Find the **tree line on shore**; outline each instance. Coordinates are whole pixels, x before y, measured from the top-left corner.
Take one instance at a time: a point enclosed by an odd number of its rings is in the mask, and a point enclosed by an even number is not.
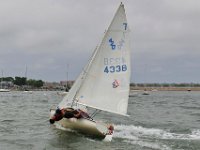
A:
[[[43,86],[44,85],[44,81],[40,80],[30,79],[26,80],[28,79],[25,77],[18,77],[16,76],[15,78],[11,77],[6,77],[0,78],[1,83],[2,81],[5,82],[11,82],[16,85],[19,86],[23,86],[27,85],[25,86],[30,86],[34,88],[39,88]]]
[[[19,86],[29,86],[35,88],[40,88],[44,85],[44,81],[40,80],[30,79],[25,78],[27,77],[21,77],[16,76],[16,77],[12,78],[14,77],[6,77],[0,78],[1,83],[2,81],[7,82],[11,82],[16,85]],[[131,83],[130,86],[133,87],[200,87],[200,83]],[[73,85],[70,85],[71,86],[66,88],[70,89],[71,87]],[[69,86],[69,84],[67,85]]]

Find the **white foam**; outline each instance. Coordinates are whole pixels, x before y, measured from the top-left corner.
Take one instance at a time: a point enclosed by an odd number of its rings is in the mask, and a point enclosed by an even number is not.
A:
[[[171,150],[171,148],[166,146],[167,145],[164,145],[157,143],[142,141],[143,140],[130,141],[126,140],[127,143],[132,143],[130,144],[138,145],[142,147],[147,147],[152,149],[161,150]]]
[[[184,134],[172,133],[161,129],[149,128],[145,128],[140,126],[128,125],[115,125],[115,131],[113,137],[114,138],[120,138],[124,139],[125,142],[130,143],[134,145],[138,145],[142,147],[146,147],[154,149],[163,150],[171,150],[171,148],[163,143],[162,144],[162,140],[175,140],[173,139],[180,140],[200,140],[200,129],[194,130],[189,134]]]
[[[124,125],[115,125],[115,130],[114,137],[124,138],[127,139],[137,139],[142,137],[146,137],[160,139],[170,139],[187,140],[200,140],[200,129],[194,130],[189,134],[181,134],[168,132],[164,130],[160,129],[149,128],[145,128],[140,126],[128,125],[130,126]]]
[[[120,125],[115,125],[115,131],[113,137],[116,138],[123,138],[125,142],[130,143],[134,145],[138,145],[142,147],[147,147],[152,149],[165,150],[171,150],[171,148],[170,148],[165,145],[161,143],[153,142],[148,141],[147,139],[142,139],[145,137],[153,135],[157,135],[162,131],[159,129],[150,129],[144,128],[140,126],[136,126],[130,125],[132,126]]]

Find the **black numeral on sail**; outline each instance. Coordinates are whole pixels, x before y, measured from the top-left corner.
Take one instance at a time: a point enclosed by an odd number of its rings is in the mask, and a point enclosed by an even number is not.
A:
[[[123,23],[124,27],[124,30],[127,30],[127,23]]]
[[[104,71],[106,73],[112,73],[119,72],[123,72],[127,71],[127,66],[125,65],[119,65],[115,66],[105,66]]]

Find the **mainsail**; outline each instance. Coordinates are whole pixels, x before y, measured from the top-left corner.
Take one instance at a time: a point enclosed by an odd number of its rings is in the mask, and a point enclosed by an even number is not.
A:
[[[67,99],[71,101],[75,99],[78,103],[86,106],[95,108],[101,110],[123,115],[127,115],[128,97],[129,93],[130,75],[131,71],[130,58],[130,47],[129,30],[125,13],[124,5],[121,3],[108,29],[105,34],[103,39],[100,45],[94,53],[90,61],[85,68],[85,71],[83,71],[77,80],[67,96],[59,105],[60,107],[64,107]]]

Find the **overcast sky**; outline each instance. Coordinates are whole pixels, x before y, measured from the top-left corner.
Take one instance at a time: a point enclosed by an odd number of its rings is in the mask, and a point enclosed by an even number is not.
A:
[[[162,83],[167,82],[174,82],[178,83],[183,82],[196,82],[200,83],[200,1],[196,0],[101,0],[16,0],[0,0],[0,69],[3,70],[4,76],[25,76],[26,65],[28,69],[27,74],[27,78],[40,79],[47,81],[59,81],[67,79],[67,72],[69,72],[69,79],[74,80],[78,75],[86,63],[95,47],[100,41],[104,33],[115,13],[121,1],[125,4],[126,13],[131,33],[132,63],[132,76],[131,81],[139,83],[144,82],[158,82]]]

